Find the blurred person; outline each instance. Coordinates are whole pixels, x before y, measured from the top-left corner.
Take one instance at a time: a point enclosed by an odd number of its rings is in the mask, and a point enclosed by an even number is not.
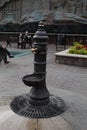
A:
[[[5,64],[6,64],[10,63],[11,62],[7,60],[7,55],[9,58],[13,58],[14,57],[6,48],[1,45],[0,46],[0,57],[2,57],[2,61],[3,59]]]
[[[11,43],[10,38],[8,35],[6,42],[6,47],[9,47],[7,46],[11,47]]]
[[[18,39],[18,43],[17,47],[19,48],[20,44],[22,49],[23,38],[23,34],[20,32]]]
[[[29,48],[32,48],[32,40],[31,36],[28,31],[26,31],[24,37],[25,44],[29,43],[27,44],[29,44]]]

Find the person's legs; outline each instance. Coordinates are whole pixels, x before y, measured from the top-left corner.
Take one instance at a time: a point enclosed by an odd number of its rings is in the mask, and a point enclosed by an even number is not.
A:
[[[32,48],[32,42],[30,42],[30,48]]]
[[[20,45],[20,44],[18,41],[17,46],[18,49]]]
[[[8,58],[13,58],[15,56],[11,55],[11,53],[5,48],[4,47],[5,55],[8,55],[10,57]]]
[[[10,56],[10,52],[5,48],[4,49],[4,53],[6,56],[6,53],[9,57]]]
[[[7,48],[8,46],[11,47],[11,43],[7,43],[6,46]]]
[[[10,53],[5,47],[4,49],[4,53],[3,54],[4,58],[3,59],[5,64],[7,64],[11,62],[7,61],[7,56],[8,54],[9,58],[13,58],[14,56],[10,54]]]
[[[8,61],[7,60],[7,55],[4,55],[4,59],[3,59],[5,64],[8,64],[10,62]]]

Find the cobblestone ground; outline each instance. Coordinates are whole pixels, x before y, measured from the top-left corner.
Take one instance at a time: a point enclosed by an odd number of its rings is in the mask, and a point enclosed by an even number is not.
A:
[[[46,81],[47,87],[49,90],[54,88],[64,90],[68,90],[68,91],[76,93],[81,95],[87,97],[87,67],[72,66],[60,64],[55,63],[55,58],[54,53],[56,52],[56,48],[55,45],[50,45],[48,46],[47,63],[47,72]],[[4,65],[4,63],[1,63],[0,68],[0,103],[1,105],[6,104],[15,96],[18,95],[28,92],[29,90],[28,86],[25,86],[22,81],[22,77],[28,74],[32,74],[34,70],[33,69],[33,58],[34,58],[33,54],[30,54],[25,56],[17,58],[10,59],[9,58],[10,62],[8,65]],[[15,49],[17,49],[16,46]],[[27,52],[27,49],[26,50]]]

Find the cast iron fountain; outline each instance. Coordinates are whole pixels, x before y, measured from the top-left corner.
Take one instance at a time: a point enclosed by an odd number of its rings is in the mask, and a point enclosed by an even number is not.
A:
[[[33,38],[34,40],[34,45],[32,49],[32,51],[34,54],[34,72],[33,74],[24,76],[22,80],[23,80],[24,84],[30,87],[32,87],[29,93],[15,97],[12,101],[10,105],[12,110],[17,114],[21,116],[27,117],[30,118],[49,118],[54,117],[58,115],[59,115],[65,111],[66,107],[65,103],[62,99],[57,96],[53,95],[50,94],[46,86],[46,64],[47,48],[47,44],[48,38],[47,34],[44,29],[44,26],[42,22],[40,22],[38,28],[38,29],[35,34]]]

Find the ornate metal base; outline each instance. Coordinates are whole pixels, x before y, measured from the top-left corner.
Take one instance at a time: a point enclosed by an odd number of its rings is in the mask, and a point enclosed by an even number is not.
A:
[[[38,105],[40,106],[36,105],[38,106],[32,105],[30,103],[30,99],[29,94],[24,94],[26,95],[17,96],[19,97],[14,98],[10,105],[12,110],[17,114],[21,116],[22,116],[30,118],[49,118],[54,117],[61,114],[66,110],[66,106],[64,101],[60,98],[56,96],[52,95],[50,96],[50,100],[48,104],[46,105]],[[37,100],[36,101],[37,103]]]

